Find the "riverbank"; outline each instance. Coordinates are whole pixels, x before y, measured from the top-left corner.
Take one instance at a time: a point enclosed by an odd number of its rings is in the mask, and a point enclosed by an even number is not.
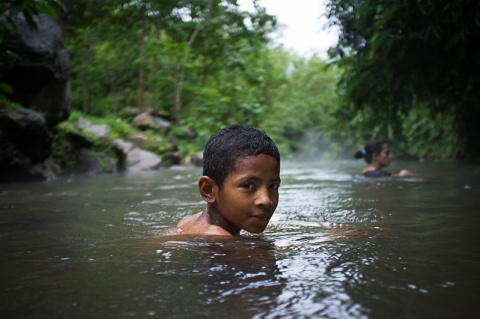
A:
[[[177,165],[196,166],[202,164],[201,147],[195,144],[195,134],[184,128],[173,128],[169,120],[152,111],[131,108],[124,111],[117,116],[110,116],[99,118],[92,116],[86,116],[79,112],[73,112],[68,121],[61,123],[56,129],[51,162],[61,173],[85,173],[90,174],[115,172],[120,171],[147,171]]]

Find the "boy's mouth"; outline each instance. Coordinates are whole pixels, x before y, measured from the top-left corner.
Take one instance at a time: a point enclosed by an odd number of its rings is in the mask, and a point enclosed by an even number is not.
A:
[[[259,214],[257,215],[251,215],[250,218],[254,220],[261,221],[268,221],[271,217],[273,215],[269,214]]]

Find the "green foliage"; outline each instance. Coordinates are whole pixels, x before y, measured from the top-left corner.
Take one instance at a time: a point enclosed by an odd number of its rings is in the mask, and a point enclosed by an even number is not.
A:
[[[122,138],[128,138],[128,137],[138,133],[139,131],[130,126],[130,125],[118,117],[110,116],[100,118],[102,119],[97,121],[100,124],[106,124],[111,130],[109,136],[111,139]]]
[[[73,111],[70,116],[68,121],[69,125],[75,127],[76,129],[80,129],[77,124],[79,119],[83,118],[89,121],[94,124],[99,125],[107,125],[110,129],[109,138],[113,139],[120,138],[128,138],[128,137],[139,133],[140,131],[134,128],[128,123],[122,119],[114,116],[106,116],[99,118],[100,117],[90,116],[86,115],[78,111]]]
[[[343,106],[338,110],[334,112],[334,119],[327,128],[327,133],[332,141],[342,141],[342,146],[340,150],[351,154],[363,146],[367,141],[376,139],[387,140],[398,156],[403,156],[421,158],[451,158],[461,150],[456,135],[452,133],[454,113],[442,112],[434,114],[424,105],[419,104],[405,113],[398,112],[394,114],[380,113],[373,108],[358,109],[353,106]]]
[[[472,2],[438,1],[368,1],[330,0],[329,13],[333,23],[341,27],[339,44],[330,51],[334,61],[329,64],[317,56],[302,58],[282,49],[270,47],[269,38],[277,23],[255,0],[257,12],[252,13],[240,11],[235,0],[211,0],[123,1],[78,0],[64,1],[59,16],[65,24],[67,47],[72,62],[71,97],[74,110],[68,123],[73,129],[80,115],[97,124],[107,124],[111,129],[110,138],[127,138],[140,134],[146,137],[145,148],[160,155],[176,152],[185,157],[201,151],[205,142],[211,134],[228,124],[240,123],[258,127],[266,132],[275,140],[284,156],[299,154],[327,158],[351,153],[371,138],[387,139],[398,154],[420,157],[451,157],[469,152],[472,144],[471,131],[478,121],[478,69],[480,58],[471,44],[477,41],[480,17]],[[161,134],[152,130],[140,131],[130,126],[133,115],[146,110],[160,114],[171,121],[169,134]],[[8,87],[0,84],[0,104],[7,105]],[[49,4],[49,1],[23,1],[28,11],[29,5]],[[12,61],[15,57],[0,54],[1,62]],[[95,148],[105,147],[101,141],[95,141]]]
[[[289,55],[282,51],[273,51],[270,56],[272,75],[270,92],[268,93],[271,97],[271,106],[264,111],[265,119],[261,126],[272,134],[272,138],[279,144],[283,154],[290,154],[296,152],[309,152],[315,149],[319,149],[318,139],[328,140],[325,134],[325,129],[331,119],[329,115],[335,107],[335,88],[337,71],[333,68],[328,68],[326,62],[316,56],[307,59]],[[316,141],[306,142],[305,137],[312,132],[317,132]]]
[[[21,107],[18,103],[11,102],[7,97],[12,91],[11,86],[5,83],[0,83],[0,114],[3,113],[9,112],[13,110],[18,109]]]
[[[172,120],[171,137],[177,141],[179,151],[183,154],[197,153],[211,134],[228,124],[239,123],[260,127],[273,136],[285,153],[292,153],[306,147],[301,138],[309,131],[322,132],[328,123],[331,109],[335,104],[334,96],[336,69],[327,69],[326,63],[317,57],[307,60],[289,54],[282,50],[271,50],[267,48],[269,35],[275,28],[276,20],[258,5],[256,13],[240,12],[235,1],[203,0],[193,4],[189,1],[171,1],[160,4],[151,2],[139,2],[126,5],[116,1],[101,6],[85,1],[76,2],[69,12],[70,16],[68,46],[75,67],[72,79],[72,98],[74,109],[99,117],[121,114],[123,108],[136,106],[166,113]],[[128,20],[130,28],[124,28]]]
[[[65,139],[65,134],[72,132],[81,132],[92,144],[91,151],[95,154],[103,154],[116,161],[118,155],[114,147],[104,140],[100,140],[90,133],[82,130],[74,122],[63,122],[55,127],[54,130],[52,145],[52,154],[49,159],[49,163],[55,167],[58,167],[59,172],[66,173],[74,173],[77,168],[77,159],[70,144]],[[96,157],[104,172],[108,172],[112,170],[112,165],[106,157],[97,155]]]
[[[48,160],[48,161],[53,167],[57,167],[57,171],[64,170],[71,173],[74,169],[76,164],[74,160],[69,158],[69,154],[71,151],[71,146],[63,139],[64,135],[74,130],[73,126],[69,123],[63,122],[53,128],[52,141],[52,153]]]
[[[0,4],[0,16],[6,16],[7,21],[11,23],[11,18],[19,14],[23,14],[26,20],[32,28],[36,28],[36,24],[33,18],[33,16],[40,14],[45,14],[56,18],[57,14],[56,9],[60,9],[62,6],[60,0],[11,0],[7,1],[2,1]]]
[[[345,108],[350,110],[348,118],[353,121],[362,112],[367,113],[372,123],[368,123],[370,130],[380,127],[383,134],[391,132],[392,137],[400,141],[400,137],[411,134],[418,136],[418,129],[408,127],[403,123],[412,115],[411,111],[418,107],[430,110],[421,117],[413,116],[424,125],[422,137],[424,144],[430,140],[437,121],[436,114],[441,113],[444,122],[455,136],[435,141],[439,143],[455,143],[442,148],[456,153],[443,153],[443,156],[480,156],[480,144],[476,127],[480,119],[480,91],[475,89],[480,84],[480,52],[473,47],[480,39],[480,14],[478,1],[455,1],[451,0],[433,1],[371,1],[331,0],[328,5],[331,21],[340,27],[341,32],[338,45],[330,52],[344,72],[340,84]],[[342,108],[336,115],[341,117],[346,113]]]
[[[135,128],[130,125],[130,123],[120,118],[112,116],[98,117],[84,115],[83,113],[77,111],[73,111],[68,122],[62,123],[57,130],[59,133],[74,130],[81,132],[90,140],[93,142],[93,150],[99,152],[105,150],[113,158],[116,156],[105,141],[97,138],[92,134],[81,129],[78,123],[79,118],[83,118],[96,125],[107,125],[109,128],[109,133],[108,137],[110,140],[121,139],[129,141],[131,137],[138,136],[143,136],[147,139],[143,148],[159,155],[165,155],[172,151],[173,145],[168,139],[166,135],[151,130],[143,131]]]
[[[461,151],[460,144],[455,135],[450,133],[454,123],[454,110],[447,112],[439,112],[434,114],[426,107],[419,105],[412,109],[405,118],[402,124],[402,131],[404,135],[402,139],[398,142],[397,148],[401,150],[404,154],[426,158],[447,158],[452,156],[452,154],[457,154]]]

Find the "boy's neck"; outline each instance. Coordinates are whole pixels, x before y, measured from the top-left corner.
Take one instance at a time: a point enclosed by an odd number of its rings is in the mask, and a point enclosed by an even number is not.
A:
[[[204,211],[203,210],[202,216],[208,224],[220,227],[234,236],[239,234],[238,233],[240,232],[240,228],[236,227],[226,220],[223,217],[218,211],[216,206],[212,204],[208,204]]]

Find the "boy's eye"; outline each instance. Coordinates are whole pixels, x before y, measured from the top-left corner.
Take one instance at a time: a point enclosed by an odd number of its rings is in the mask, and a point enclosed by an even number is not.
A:
[[[270,186],[271,191],[272,190],[278,190],[280,188],[280,184],[275,184],[277,183],[273,184]]]
[[[254,185],[253,184],[249,182],[246,182],[242,184],[241,187],[247,189],[253,189]]]

